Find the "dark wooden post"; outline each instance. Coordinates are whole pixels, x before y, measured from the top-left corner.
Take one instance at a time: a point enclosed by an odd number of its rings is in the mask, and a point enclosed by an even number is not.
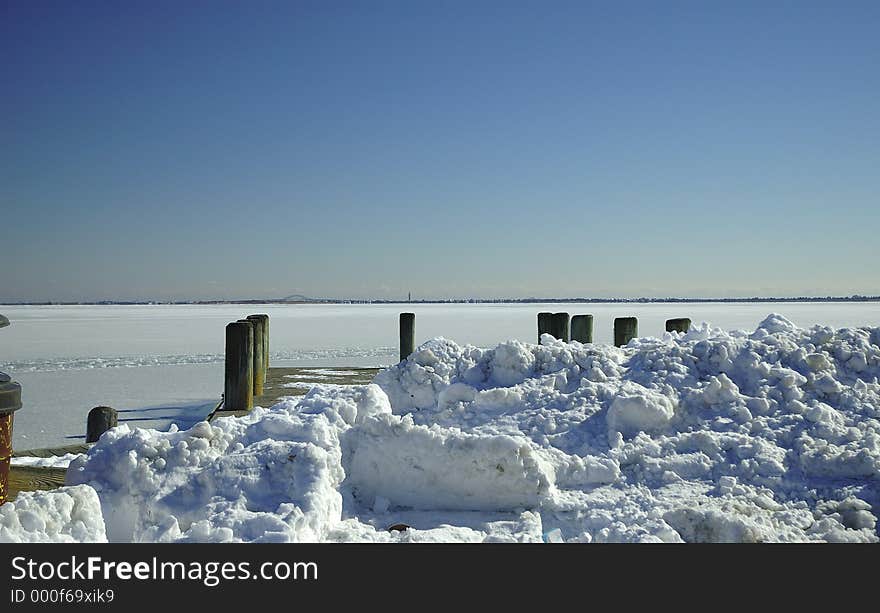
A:
[[[553,313],[551,321],[551,334],[555,338],[564,342],[569,342],[570,338],[570,318],[568,313],[562,312],[558,313]]]
[[[638,325],[637,318],[633,317],[614,318],[614,344],[619,347],[625,345],[633,338],[638,337]]]
[[[252,315],[247,317],[247,321],[250,321],[253,325],[254,332],[253,345],[253,393],[255,397],[262,396],[266,377],[266,373],[264,351],[265,347],[264,340],[264,324],[263,317],[259,315]]]
[[[540,312],[537,316],[538,338],[538,344],[540,344],[540,339],[542,334],[551,334],[553,314],[549,312]]]
[[[399,320],[400,350],[400,361],[404,361],[407,357],[413,353],[415,349],[415,313],[400,313]]]
[[[264,364],[266,372],[268,378],[269,362],[270,354],[269,331],[269,318],[268,314],[262,314],[262,317],[264,317],[263,323],[264,331],[263,329],[264,352]]]
[[[229,323],[226,327],[226,341],[224,407],[224,411],[249,411],[253,406],[253,324],[247,320]]]
[[[262,342],[261,346],[262,364],[262,383],[265,385],[267,378],[269,366],[269,347],[268,334],[269,316],[266,314],[255,314],[247,317],[248,320],[260,322],[261,333]]]
[[[576,315],[571,318],[571,340],[583,343],[593,343],[593,315],[587,314],[585,315]]]
[[[666,320],[665,326],[666,332],[687,332],[689,329],[692,321],[688,318],[675,318],[673,319]]]
[[[103,433],[112,428],[118,426],[118,413],[114,408],[106,406],[97,406],[90,410],[87,417],[86,439],[86,443],[96,443]]]

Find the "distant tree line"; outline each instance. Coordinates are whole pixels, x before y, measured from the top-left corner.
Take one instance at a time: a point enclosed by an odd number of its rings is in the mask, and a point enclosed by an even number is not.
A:
[[[339,299],[309,298],[293,300],[264,298],[260,299],[164,301],[159,300],[141,301],[128,301],[106,300],[87,302],[50,301],[36,302],[4,302],[8,305],[58,306],[87,305],[206,305],[229,304],[462,304],[475,303],[498,304],[563,303],[698,303],[702,302],[721,303],[824,302],[869,302],[880,301],[880,296],[856,295],[849,296],[833,296],[817,297],[809,296],[787,297],[690,298],[674,297],[608,298],[588,298],[584,297],[566,298],[533,297],[521,298],[500,298],[496,299],[476,298],[465,299],[457,298],[428,300],[424,299],[411,300],[401,299]]]

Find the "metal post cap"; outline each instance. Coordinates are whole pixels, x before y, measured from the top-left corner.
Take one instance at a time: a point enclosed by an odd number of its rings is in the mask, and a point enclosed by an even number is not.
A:
[[[21,387],[18,383],[11,381],[11,378],[6,374],[0,371],[0,415],[8,414],[21,408]],[[10,321],[4,316],[0,314],[0,328],[8,326]]]
[[[21,386],[17,383],[12,381],[7,374],[0,372],[0,415],[11,413],[21,408]]]

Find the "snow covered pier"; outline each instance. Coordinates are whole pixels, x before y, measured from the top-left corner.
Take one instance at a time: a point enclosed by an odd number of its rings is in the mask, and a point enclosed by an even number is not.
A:
[[[262,394],[254,399],[256,406],[269,407],[277,403],[280,398],[287,396],[304,396],[314,385],[327,385],[331,386],[346,385],[365,385],[371,382],[373,378],[381,369],[377,368],[319,368],[315,367],[293,368],[275,368],[268,369],[267,378]]]
[[[269,368],[269,317],[264,314],[257,314],[229,323],[226,328],[226,355],[224,399],[221,406],[209,415],[209,421],[221,416],[242,416],[248,414],[254,406],[270,407],[286,396],[300,396],[316,385],[361,385],[369,383],[381,369],[348,367],[332,369],[313,367],[287,368]],[[593,314],[537,313],[538,343],[542,334],[547,333],[564,342],[577,341],[583,343],[593,343]],[[401,312],[399,316],[399,336],[400,362],[404,361],[416,350],[415,313]],[[619,317],[614,319],[614,337],[616,346],[623,346],[638,336],[638,322],[636,317]],[[692,322],[688,317],[666,320],[666,331],[687,332]]]
[[[224,395],[221,405],[208,416],[209,422],[218,417],[247,415],[254,406],[270,407],[284,396],[303,396],[313,385],[362,385],[370,382],[379,369],[346,367],[341,369],[333,369],[312,367],[286,368],[269,368],[269,316],[264,314],[255,314],[226,325],[225,352],[225,372]]]
[[[263,385],[262,394],[253,397],[252,406],[271,407],[284,397],[305,395],[313,386],[320,385],[334,387],[344,385],[367,385],[381,369],[377,368],[348,367],[338,368],[310,367],[275,367],[267,370],[266,380]],[[224,406],[220,406],[207,419],[211,421],[218,417],[233,416],[242,416],[249,413],[251,409],[228,409]]]

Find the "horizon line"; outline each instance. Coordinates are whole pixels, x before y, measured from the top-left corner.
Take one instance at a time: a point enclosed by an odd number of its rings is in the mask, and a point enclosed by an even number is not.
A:
[[[138,300],[108,299],[85,301],[46,300],[38,301],[18,301],[0,302],[4,306],[92,306],[123,305],[252,304],[437,304],[460,303],[529,304],[552,303],[688,303],[711,302],[871,302],[880,301],[880,295],[866,295],[855,294],[848,296],[787,296],[715,297],[640,297],[634,298],[612,297],[590,298],[582,297],[468,298],[411,299],[365,298],[308,298],[304,296],[296,300],[283,298],[235,299],[186,299],[172,300],[150,299]]]

